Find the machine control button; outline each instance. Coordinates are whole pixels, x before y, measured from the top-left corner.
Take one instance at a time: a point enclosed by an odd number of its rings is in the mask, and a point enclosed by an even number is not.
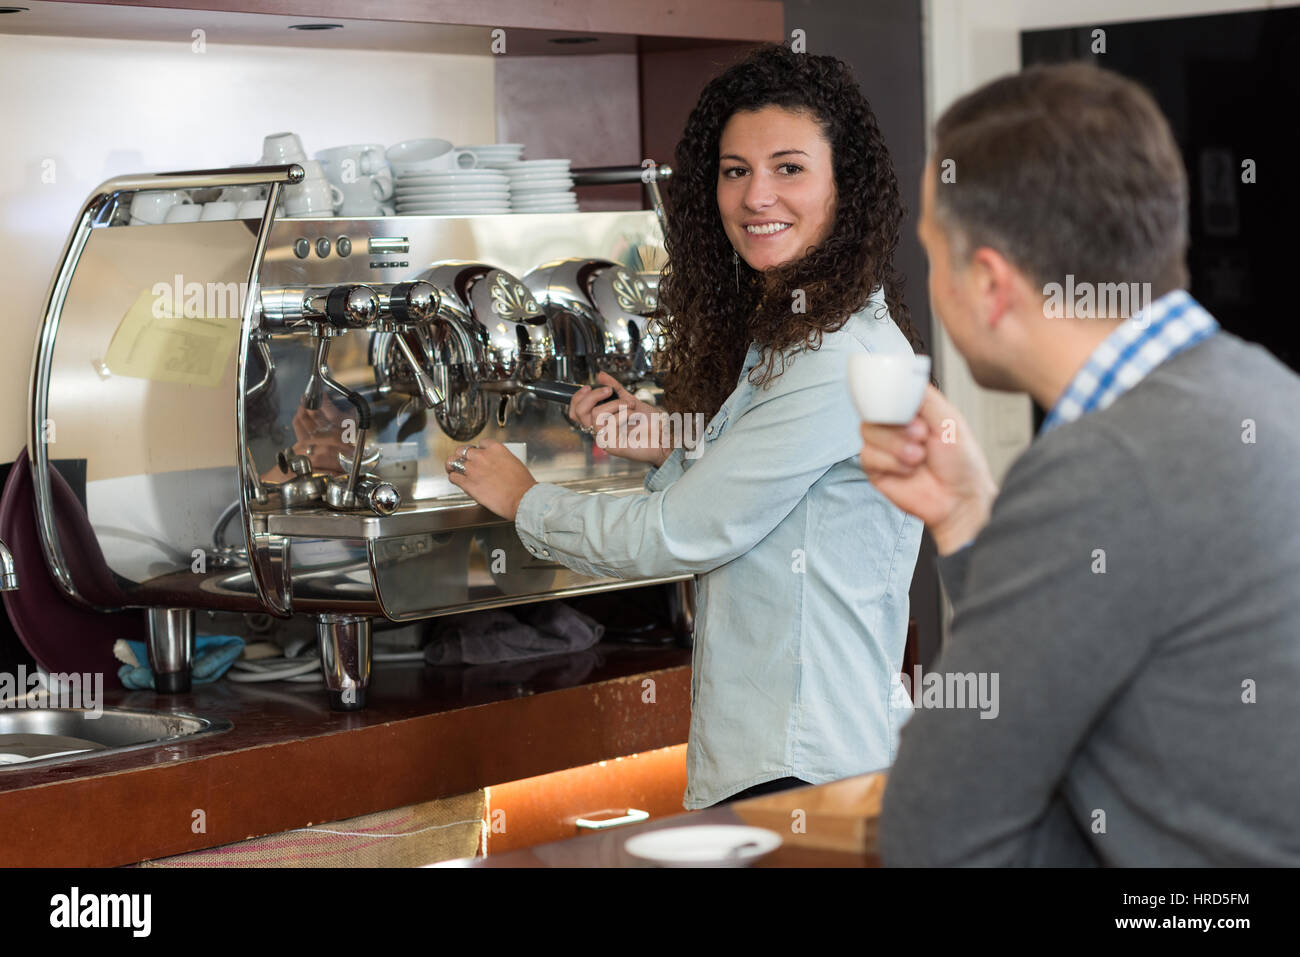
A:
[[[348,257],[352,251],[352,245],[348,236],[339,236],[335,242],[335,246],[338,256],[344,258]]]
[[[310,253],[311,248],[309,240],[304,237],[299,237],[294,243],[293,249],[296,256],[301,259],[307,258]]]
[[[328,257],[331,247],[330,240],[324,237],[320,237],[316,242],[315,246],[318,257],[322,259]]]

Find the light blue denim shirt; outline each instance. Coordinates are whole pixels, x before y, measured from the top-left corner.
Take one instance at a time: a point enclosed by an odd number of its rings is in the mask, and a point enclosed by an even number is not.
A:
[[[693,572],[698,576],[685,808],[704,808],[754,785],[791,775],[818,784],[891,765],[901,726],[911,714],[910,701],[899,679],[909,614],[909,590],[923,526],[880,496],[859,467],[860,423],[846,384],[848,357],[856,353],[911,353],[910,345],[877,297],[814,350],[797,354],[766,390],[751,385],[747,376],[761,353],[751,344],[738,385],[708,425],[692,459],[678,449],[646,479],[647,493],[620,497],[580,493],[542,482],[524,494],[515,522],[525,548],[592,576],[649,577]]]

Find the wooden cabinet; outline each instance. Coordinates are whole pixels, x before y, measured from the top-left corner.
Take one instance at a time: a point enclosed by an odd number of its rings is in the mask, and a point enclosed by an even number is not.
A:
[[[683,813],[682,801],[686,785],[686,745],[682,744],[487,788],[486,808],[488,856],[591,833],[575,824],[578,818],[606,811],[625,812],[632,807],[649,813],[650,819]]]

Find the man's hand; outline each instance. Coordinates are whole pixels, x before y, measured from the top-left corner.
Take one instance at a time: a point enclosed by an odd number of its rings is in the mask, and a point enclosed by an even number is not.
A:
[[[963,417],[934,386],[930,386],[916,418],[905,427],[863,423],[861,429],[864,446],[859,456],[862,467],[876,488],[899,508],[922,519],[931,532],[940,554],[949,554],[969,542],[987,522],[997,489],[986,461]]]
[[[581,427],[593,434],[597,446],[613,455],[658,466],[662,465],[674,447],[664,425],[666,419],[661,410],[638,399],[627,391],[615,378],[603,372],[598,375],[598,381],[605,384],[594,388],[585,386],[570,400],[569,417]]]
[[[514,522],[522,496],[537,483],[523,463],[501,443],[490,439],[483,439],[480,445],[462,446],[454,457],[446,463],[448,477],[452,484],[464,491],[478,502],[500,517]]]

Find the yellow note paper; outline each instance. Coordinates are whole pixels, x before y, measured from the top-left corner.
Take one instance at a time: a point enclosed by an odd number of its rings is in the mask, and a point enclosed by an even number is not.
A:
[[[173,303],[170,297],[160,297],[153,289],[142,292],[123,318],[114,334],[103,363],[110,374],[213,388],[221,381],[240,336],[240,319],[236,316],[206,317],[201,303]],[[234,310],[218,309],[221,313]]]

